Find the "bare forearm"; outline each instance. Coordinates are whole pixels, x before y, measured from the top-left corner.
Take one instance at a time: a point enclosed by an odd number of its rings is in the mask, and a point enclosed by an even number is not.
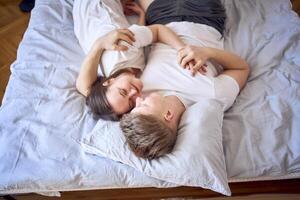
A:
[[[227,51],[222,50],[213,48],[208,48],[209,52],[210,58],[219,64],[222,65],[225,70],[245,70],[249,68],[247,62],[243,59],[237,55],[234,54]]]
[[[217,49],[211,49],[211,54],[210,58],[212,59],[223,66],[224,70],[221,74],[227,75],[231,77],[238,83],[240,91],[243,87],[244,87],[247,81],[250,71],[250,69],[248,65],[245,60],[244,60],[238,56],[232,53]]]
[[[139,18],[138,24],[142,26],[145,26],[145,14],[142,14]]]
[[[79,92],[86,96],[89,94],[90,89],[92,85],[97,79],[99,60],[104,50],[100,47],[98,43],[96,42],[93,46],[92,48],[85,58],[81,66],[81,68],[78,77],[76,81],[76,86]]]
[[[130,30],[126,29],[116,29],[97,39],[93,45],[90,51],[82,63],[80,71],[78,77],[76,81],[76,87],[79,91],[81,93],[86,96],[88,95],[93,84],[97,79],[98,64],[104,50],[127,51],[128,47],[121,44],[120,43],[121,40],[128,43],[132,45],[135,40],[133,34]]]
[[[171,46],[177,50],[178,50],[184,47],[185,45],[183,41],[169,28],[163,25],[160,25],[156,24],[158,25],[153,25],[149,26],[153,33],[153,43],[155,42],[159,42],[164,43]]]

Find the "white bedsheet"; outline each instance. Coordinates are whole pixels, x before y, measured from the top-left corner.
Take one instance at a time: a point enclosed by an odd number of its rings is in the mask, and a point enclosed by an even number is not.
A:
[[[251,68],[251,72],[246,86],[237,99],[234,105],[224,116],[223,133],[225,154],[228,176],[232,178],[246,178],[262,176],[278,176],[300,172],[300,18],[293,12],[289,1],[281,0],[230,1],[226,0],[225,3],[228,16],[227,31],[225,39],[225,49],[235,52],[247,60]]]
[[[11,67],[12,71],[0,112],[0,193],[42,192],[84,189],[152,186],[157,187],[172,187],[177,185],[149,177],[121,163],[84,153],[76,141],[91,131],[96,122],[89,113],[83,97],[78,94],[75,88],[75,80],[84,55],[77,42],[73,32],[72,11],[72,0],[51,1],[45,0],[38,0],[32,14],[29,26],[19,47],[17,59]],[[267,177],[271,179],[285,177],[299,177],[300,169],[300,70],[300,20],[291,9],[289,1],[283,0],[253,0],[243,1],[225,0],[228,17],[227,33],[225,35],[225,48],[245,57],[251,67],[251,74],[247,85],[240,95],[232,108],[225,115],[223,127],[224,148],[228,175],[232,180],[246,180]]]

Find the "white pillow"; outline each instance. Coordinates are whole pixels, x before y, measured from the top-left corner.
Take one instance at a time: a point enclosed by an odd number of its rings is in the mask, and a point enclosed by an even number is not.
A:
[[[224,156],[222,144],[222,133],[223,111],[221,103],[215,100],[202,100],[186,110],[182,117],[179,129],[178,137],[173,152],[157,159],[149,160],[137,157],[131,151],[126,143],[125,138],[119,126],[119,122],[109,122],[99,121],[91,133],[84,138],[81,144],[86,152],[106,157],[133,167],[151,177],[180,185],[202,187],[227,195],[232,195],[228,183]]]

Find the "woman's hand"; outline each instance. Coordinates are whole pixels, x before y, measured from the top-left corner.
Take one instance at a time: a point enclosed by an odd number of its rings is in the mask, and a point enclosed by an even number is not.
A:
[[[206,63],[211,57],[211,52],[209,48],[203,47],[189,46],[189,45],[179,50],[177,56],[178,62],[182,67],[191,71],[193,77],[198,72],[202,74],[205,74],[206,72],[206,67],[207,67]]]
[[[97,39],[95,43],[94,48],[108,50],[125,51],[129,48],[126,46],[121,44],[120,41],[122,41],[126,42],[131,45],[135,42],[134,34],[129,30],[127,29],[116,29]]]

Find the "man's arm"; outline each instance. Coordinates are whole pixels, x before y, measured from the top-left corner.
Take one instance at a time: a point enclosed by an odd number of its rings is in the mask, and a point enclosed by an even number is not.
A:
[[[205,65],[206,61],[212,60],[223,66],[224,70],[222,74],[225,74],[235,79],[238,84],[240,89],[243,88],[247,80],[249,73],[249,67],[245,60],[238,56],[232,53],[222,50],[213,48],[205,47],[187,46],[178,52],[178,61],[183,68],[188,63],[192,61],[195,63],[192,70],[194,74],[201,68]]]
[[[85,96],[89,94],[92,84],[96,81],[98,77],[97,77],[99,61],[104,50],[111,50],[124,51],[128,49],[128,47],[118,43],[122,40],[130,44],[134,43],[134,36],[132,32],[126,29],[119,29],[110,32],[102,37],[98,38],[93,45],[90,51],[85,58],[81,66],[79,74],[76,81],[76,87],[79,92]]]
[[[249,67],[245,60],[244,60],[240,57],[234,54],[227,51],[217,49],[209,48],[210,54],[211,54],[210,58],[218,63],[223,66],[224,70],[221,74],[225,74],[235,79],[239,85],[240,91],[245,85],[250,72]]]

